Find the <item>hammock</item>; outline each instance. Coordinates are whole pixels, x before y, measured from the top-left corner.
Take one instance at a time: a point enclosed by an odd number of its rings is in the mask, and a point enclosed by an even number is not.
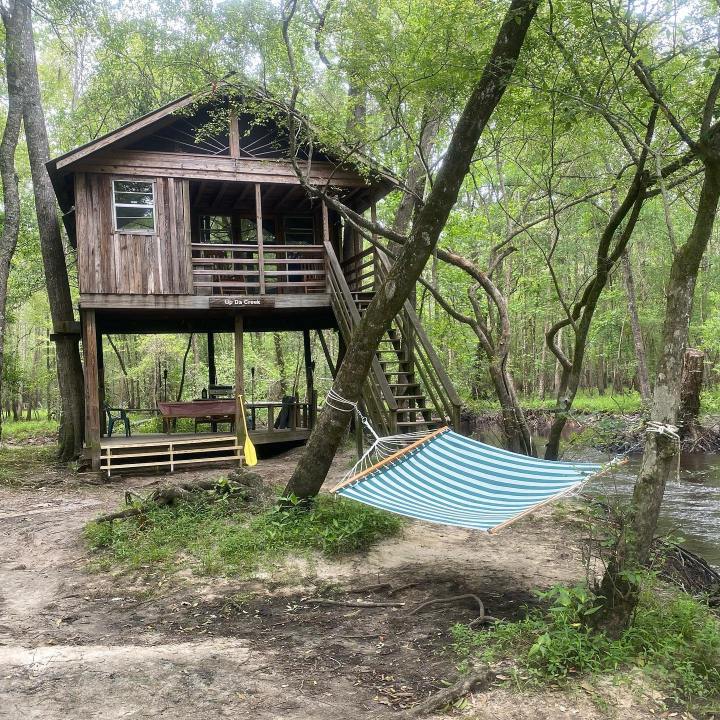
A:
[[[487,445],[454,432],[446,427],[429,433],[414,433],[378,439],[332,492],[375,507],[433,523],[490,531],[496,531],[542,505],[579,489],[590,477],[603,471],[605,466],[598,464],[548,461],[529,457]]]

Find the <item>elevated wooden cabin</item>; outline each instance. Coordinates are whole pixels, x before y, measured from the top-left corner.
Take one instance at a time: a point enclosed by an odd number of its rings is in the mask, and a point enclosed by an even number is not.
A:
[[[177,332],[207,333],[210,347],[214,333],[234,332],[236,352],[235,405],[236,433],[241,433],[239,396],[244,388],[243,331],[301,330],[304,334],[307,383],[312,390],[311,330],[319,333],[323,349],[327,347],[322,331],[338,330],[346,340],[370,299],[388,261],[372,247],[365,247],[359,234],[320,200],[309,198],[290,159],[287,129],[221,93],[209,93],[183,97],[102,137],[52,160],[48,167],[77,257],[86,393],[86,448],[95,468],[160,464],[170,466],[238,457],[240,444],[231,433],[215,437],[203,433],[191,437],[138,435],[130,441],[102,437],[103,369],[102,334]],[[439,422],[458,423],[460,401],[409,303],[385,338],[365,387],[364,407],[380,431],[388,433],[428,427]],[[301,147],[297,163],[311,184],[326,188],[357,213],[375,213],[375,203],[393,188],[392,177],[370,163],[342,161],[337,154]],[[308,436],[315,416],[315,399],[311,391],[305,405],[294,410],[291,426],[275,431],[269,416],[266,429],[252,431],[256,442],[300,441]],[[209,386],[215,381],[212,354]],[[332,369],[338,360],[327,356]]]

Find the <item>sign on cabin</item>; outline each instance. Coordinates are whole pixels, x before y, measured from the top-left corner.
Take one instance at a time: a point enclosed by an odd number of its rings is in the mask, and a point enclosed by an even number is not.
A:
[[[208,300],[210,308],[216,308],[220,307],[227,308],[239,307],[252,308],[274,308],[276,305],[276,297],[272,296],[226,296],[224,297],[210,297]]]

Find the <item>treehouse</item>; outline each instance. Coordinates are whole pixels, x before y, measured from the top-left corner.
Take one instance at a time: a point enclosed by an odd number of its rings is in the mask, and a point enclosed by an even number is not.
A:
[[[71,243],[77,250],[79,309],[85,369],[86,450],[94,468],[106,470],[160,465],[173,470],[184,465],[241,459],[244,409],[250,419],[250,434],[256,445],[304,441],[316,419],[311,333],[316,333],[332,372],[341,358],[331,356],[325,333],[335,330],[347,342],[386,270],[388,260],[322,200],[311,196],[298,178],[334,196],[357,213],[375,214],[375,204],[395,186],[390,176],[368,160],[346,160],[347,153],[312,150],[313,143],[302,141],[292,162],[288,132],[282,122],[217,92],[184,97],[47,163]],[[167,430],[178,417],[194,418],[197,432],[105,437],[103,335],[127,333],[200,333],[208,335],[208,396],[179,403],[158,403]],[[459,421],[460,401],[411,305],[407,303],[384,338],[365,385],[363,407],[378,429],[389,434]],[[244,332],[303,331],[306,397],[241,404],[245,385]],[[218,333],[233,333],[235,352],[235,385],[219,387],[215,371],[214,336]]]

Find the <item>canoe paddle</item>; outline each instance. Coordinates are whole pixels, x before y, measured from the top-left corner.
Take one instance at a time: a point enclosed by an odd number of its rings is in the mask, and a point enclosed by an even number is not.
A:
[[[245,413],[244,400],[243,396],[240,396],[240,404],[245,435],[245,439],[243,449],[244,458],[247,466],[252,467],[256,465],[258,461],[257,458],[256,450],[250,438]]]

